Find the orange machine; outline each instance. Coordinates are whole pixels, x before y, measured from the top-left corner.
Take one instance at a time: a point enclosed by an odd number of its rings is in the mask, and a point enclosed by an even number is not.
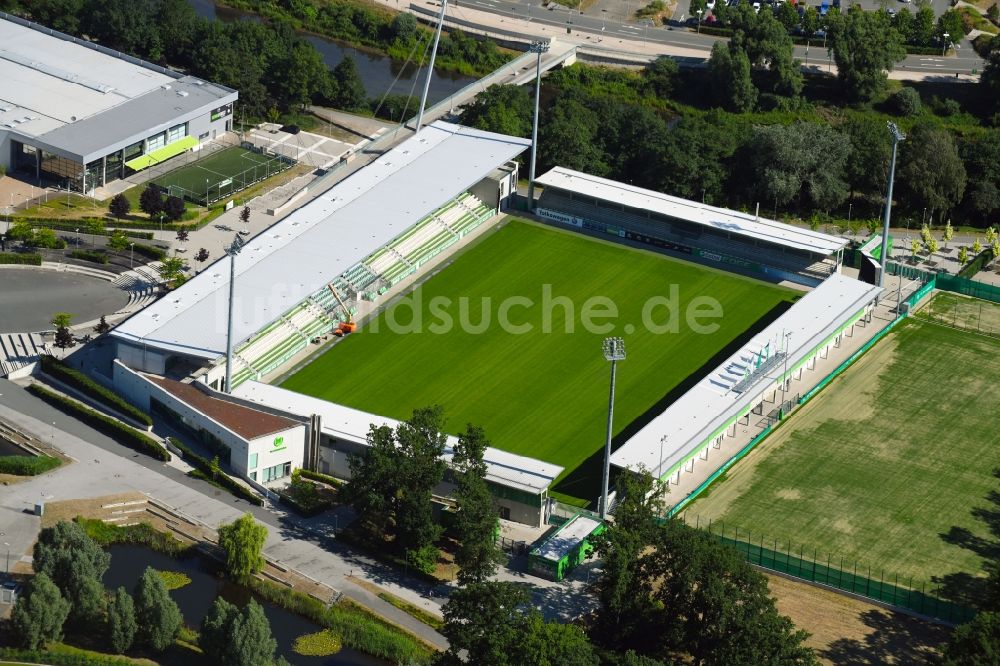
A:
[[[328,287],[340,306],[347,319],[346,321],[340,322],[339,326],[333,331],[334,335],[341,336],[352,333],[356,330],[357,326],[353,319],[349,309],[344,302],[335,288],[332,283],[328,283]]]

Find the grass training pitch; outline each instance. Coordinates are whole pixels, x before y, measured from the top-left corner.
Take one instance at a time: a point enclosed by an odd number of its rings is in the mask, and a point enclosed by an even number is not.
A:
[[[576,503],[593,501],[598,495],[608,397],[609,365],[602,356],[602,339],[610,334],[624,336],[628,357],[619,365],[614,432],[620,433],[654,406],[676,398],[676,391],[695,372],[698,378],[710,369],[701,367],[747,333],[764,316],[776,317],[798,293],[717,270],[526,222],[513,221],[477,241],[405,299],[391,305],[374,320],[283,382],[286,388],[397,419],[407,419],[415,408],[439,403],[446,410],[448,431],[456,434],[469,422],[482,426],[495,447],[565,466],[564,478],[555,485],[556,496]],[[681,313],[679,333],[656,334],[642,325],[642,309],[650,298],[669,295],[675,284]],[[720,324],[712,334],[695,334],[685,324],[684,311],[698,295],[716,298],[723,308],[723,317],[702,322]],[[581,323],[585,301],[594,295],[608,298],[619,311],[611,330],[587,333]],[[532,333],[509,333],[496,323],[503,303],[514,296],[533,300],[532,307],[522,303],[510,309],[511,323],[533,325]],[[445,297],[452,301],[445,311],[457,324],[448,333],[432,332],[442,320],[431,310],[432,301]],[[483,299],[490,299],[488,324],[478,334],[458,325],[463,297],[469,298],[466,320],[477,326],[483,322]],[[423,322],[420,332],[392,332],[388,320],[410,324],[417,309]],[[572,317],[561,305],[545,308],[542,285],[551,285],[551,302],[561,298],[572,303]],[[663,323],[667,317],[665,307],[653,310],[653,320]],[[543,332],[546,309],[552,313],[549,333]],[[574,325],[574,332],[566,333],[567,320]],[[419,296],[420,308],[411,306]]]
[[[179,188],[196,197],[204,197],[208,189],[213,190],[223,181],[231,179],[232,183],[222,188],[237,191],[264,178],[281,172],[290,166],[286,162],[239,147],[230,147],[221,150],[205,158],[196,161],[155,178],[152,182],[169,191],[173,188]]]
[[[730,532],[735,526],[778,541],[782,549],[790,539],[796,552],[801,545],[811,558],[815,548],[820,559],[842,560],[849,569],[857,559],[860,571],[870,565],[876,581],[880,571],[926,583],[943,576],[981,573],[981,558],[965,545],[989,536],[985,525],[971,513],[990,504],[986,498],[1000,483],[992,473],[1000,464],[993,419],[997,406],[994,379],[1000,369],[1000,340],[911,318],[883,339],[766,440],[763,445],[693,503],[687,511],[688,522],[724,521]]]

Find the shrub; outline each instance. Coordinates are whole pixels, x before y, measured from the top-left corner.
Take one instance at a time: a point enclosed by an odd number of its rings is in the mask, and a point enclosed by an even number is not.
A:
[[[168,441],[175,447],[182,452],[183,459],[196,467],[201,474],[203,479],[219,486],[238,497],[258,506],[263,506],[263,499],[258,495],[241,484],[227,474],[214,468],[212,462],[194,452],[190,447],[173,437],[169,437]]]
[[[101,264],[108,264],[108,257],[105,252],[94,250],[74,250],[69,253],[69,257]]]
[[[932,100],[932,106],[936,114],[946,117],[953,116],[959,114],[962,110],[960,103],[956,100],[951,98],[946,98],[942,99],[935,96]]]
[[[42,258],[39,254],[29,253],[24,253],[2,252],[0,255],[0,264],[21,265],[29,265],[40,266],[42,262]]]
[[[128,417],[147,426],[151,426],[153,422],[149,415],[126,401],[117,394],[93,380],[84,373],[69,366],[52,356],[44,355],[40,357],[42,370],[46,373]]]
[[[23,650],[8,648],[0,648],[0,658],[18,662],[44,664],[51,666],[134,666],[135,661],[126,657],[116,657],[86,650],[72,648],[60,645],[53,645],[47,650]]]
[[[893,96],[893,103],[897,113],[902,116],[914,116],[919,115],[922,107],[921,99],[919,94],[914,88],[904,87]]]
[[[345,482],[332,476],[305,469],[297,470],[302,477],[305,478],[317,481],[338,487],[343,486]]]
[[[145,522],[133,525],[122,526],[105,523],[98,519],[90,519],[78,517],[73,520],[82,527],[89,537],[103,547],[118,544],[146,546],[155,551],[174,557],[186,557],[194,547],[181,542],[170,534],[156,530],[153,526]]]
[[[120,444],[161,461],[170,461],[170,455],[166,449],[150,437],[118,421],[41,386],[37,384],[32,384],[27,389],[30,393],[108,436]]]
[[[21,455],[0,457],[0,473],[4,473],[19,476],[35,476],[51,470],[59,466],[62,462],[57,458],[45,455],[41,456]]]
[[[149,258],[155,260],[163,260],[167,255],[166,251],[156,246],[140,244],[136,243],[132,249],[135,253]]]
[[[289,487],[279,492],[280,500],[292,508],[295,512],[304,517],[310,517],[315,516],[327,510],[333,506],[333,501],[319,492],[313,484],[293,477],[293,480]]]

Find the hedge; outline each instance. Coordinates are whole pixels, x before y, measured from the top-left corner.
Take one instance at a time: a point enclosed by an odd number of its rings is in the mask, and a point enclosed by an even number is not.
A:
[[[122,423],[37,384],[31,384],[27,390],[34,395],[64,412],[74,417],[113,439],[122,445],[161,461],[169,461],[171,457],[169,452],[162,446],[150,437]]]
[[[958,272],[957,276],[970,279],[979,272],[992,260],[993,256],[992,249],[987,247]]]
[[[92,217],[69,221],[62,219],[45,218],[24,216],[15,216],[13,220],[27,222],[36,227],[45,227],[60,231],[75,232],[79,228],[79,233],[91,235],[87,228],[89,222],[98,221],[105,225],[110,223],[114,226],[122,225],[121,231],[130,237],[148,240],[153,240],[154,234],[150,231],[141,231],[136,229],[159,229],[159,224],[141,225],[135,225],[128,222],[121,222]],[[100,234],[110,236],[118,229],[106,228]]]
[[[10,648],[0,648],[0,659],[53,666],[134,666],[136,662],[132,659],[102,654],[83,650],[77,651],[56,652],[49,650],[26,650]]]
[[[166,251],[161,248],[154,246],[135,243],[133,249],[135,253],[145,256],[154,260],[163,260],[167,255]]]
[[[169,533],[159,531],[150,524],[146,522],[130,525],[117,525],[104,522],[98,519],[90,519],[79,516],[73,520],[82,527],[89,537],[103,547],[119,544],[124,545],[138,545],[147,547],[157,552],[174,557],[188,557],[197,546],[182,542]]]
[[[42,355],[40,358],[42,371],[78,390],[111,408],[147,426],[152,426],[153,420],[149,415],[131,404],[114,392],[93,380],[82,372],[71,367],[51,355]]]
[[[4,473],[19,476],[35,476],[51,470],[59,466],[62,462],[57,458],[45,455],[40,456],[24,455],[0,456],[0,473]]]
[[[0,252],[0,264],[23,265],[29,265],[40,266],[42,262],[41,255],[33,253],[24,253]]]
[[[108,264],[108,257],[105,251],[93,250],[74,250],[69,253],[69,257],[101,264]]]
[[[302,468],[297,470],[302,477],[308,479],[325,483],[332,486],[339,487],[345,485],[345,481],[336,478],[332,476]]]
[[[168,436],[168,441],[175,447],[182,452],[182,458],[197,468],[204,476],[205,480],[214,483],[227,490],[236,496],[261,507],[264,503],[261,497],[241,484],[224,472],[220,471],[219,475],[213,477],[210,461],[195,452],[185,444],[176,438]]]

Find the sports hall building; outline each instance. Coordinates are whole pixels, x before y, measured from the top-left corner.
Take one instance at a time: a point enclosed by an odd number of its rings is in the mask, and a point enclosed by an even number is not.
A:
[[[235,90],[200,80],[0,12],[0,135],[0,167],[80,192],[88,192],[186,151],[198,149],[200,145],[232,129],[233,106],[239,94]]]

